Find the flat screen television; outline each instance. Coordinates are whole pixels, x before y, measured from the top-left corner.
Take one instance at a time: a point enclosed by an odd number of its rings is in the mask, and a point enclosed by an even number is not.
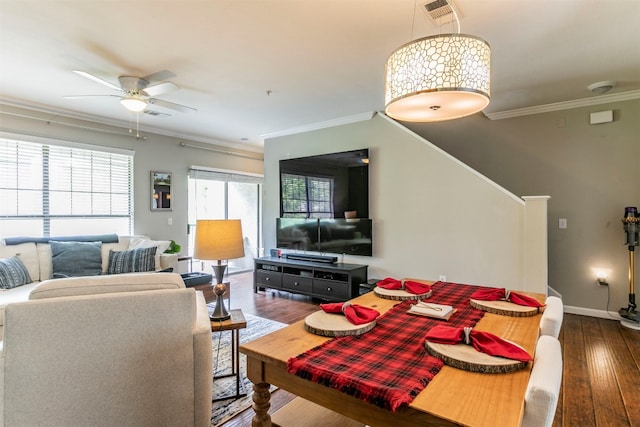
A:
[[[319,224],[319,252],[353,255],[372,256],[372,221],[369,219],[320,219]]]
[[[276,231],[277,247],[283,249],[289,249],[307,251],[318,251],[319,247],[318,243],[319,239],[319,234],[318,219],[296,218],[276,218]]]
[[[276,218],[276,228],[277,248],[286,249],[327,253],[368,256],[372,256],[372,219],[316,219],[294,218]]]
[[[360,149],[350,151],[305,157],[280,160],[280,217],[317,218],[369,218],[369,149]]]

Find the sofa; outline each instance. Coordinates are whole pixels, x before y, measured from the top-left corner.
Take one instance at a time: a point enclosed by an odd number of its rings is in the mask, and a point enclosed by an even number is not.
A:
[[[110,266],[109,262],[111,251],[122,254],[132,250],[155,247],[153,271],[177,271],[177,254],[165,254],[164,250],[169,247],[170,241],[155,241],[143,236],[120,236],[113,234],[95,236],[91,235],[41,238],[5,238],[0,245],[0,263],[16,256],[28,271],[28,278],[18,283],[29,282],[15,287],[0,289],[0,339],[2,339],[2,331],[4,323],[4,310],[7,304],[16,302],[27,301],[31,292],[39,286],[41,282],[56,277],[56,271],[53,258],[52,245],[63,246],[67,244],[77,243],[80,248],[87,246],[99,253],[98,265],[94,265],[91,274],[107,274]],[[76,255],[72,252],[69,256],[75,269],[79,264],[75,259],[85,256],[85,250]],[[63,272],[57,275],[63,277],[68,275]]]
[[[179,274],[148,272],[45,280],[31,292],[28,300],[7,305],[4,310],[4,338],[0,345],[0,425],[5,426],[209,426],[211,417],[212,377],[212,358],[211,329],[205,300],[201,292],[186,287]]]

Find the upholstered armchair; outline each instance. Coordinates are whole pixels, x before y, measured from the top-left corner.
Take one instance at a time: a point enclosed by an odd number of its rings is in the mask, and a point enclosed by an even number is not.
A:
[[[53,280],[38,287],[39,295],[32,295],[32,300],[7,305],[5,309],[4,338],[0,355],[0,426],[210,426],[212,378],[211,332],[205,300],[201,293],[185,288],[179,275],[150,273],[148,281],[155,282],[160,289],[146,290],[143,278],[127,279],[125,275],[105,276],[82,280],[66,279]],[[138,282],[130,284],[137,292],[127,291],[126,281]]]

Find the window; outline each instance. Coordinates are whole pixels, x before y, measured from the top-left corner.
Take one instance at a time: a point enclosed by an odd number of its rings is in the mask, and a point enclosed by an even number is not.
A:
[[[126,150],[101,151],[77,144],[60,145],[49,142],[32,142],[0,137],[0,237],[28,236],[39,237],[85,234],[102,234],[106,233],[131,234],[133,227],[133,152]]]
[[[333,206],[334,180],[330,178],[316,177],[282,173],[281,178],[281,196],[283,217],[312,218],[334,218]]]
[[[240,259],[229,260],[228,267],[224,272],[232,274],[238,272],[252,270],[254,266],[253,260],[258,254],[261,243],[261,192],[263,177],[224,171],[219,171],[191,168],[189,172],[189,255],[193,254],[196,220],[201,219],[240,219],[242,224],[245,257]],[[211,269],[205,267],[204,271]]]

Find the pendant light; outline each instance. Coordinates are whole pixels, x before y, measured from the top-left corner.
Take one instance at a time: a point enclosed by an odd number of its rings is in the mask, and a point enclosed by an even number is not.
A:
[[[480,111],[490,103],[490,46],[486,41],[476,36],[461,34],[458,19],[452,6],[451,11],[457,23],[457,33],[443,34],[416,39],[400,47],[390,55],[386,64],[385,87],[385,113],[396,120],[414,122],[436,122],[464,117]]]

